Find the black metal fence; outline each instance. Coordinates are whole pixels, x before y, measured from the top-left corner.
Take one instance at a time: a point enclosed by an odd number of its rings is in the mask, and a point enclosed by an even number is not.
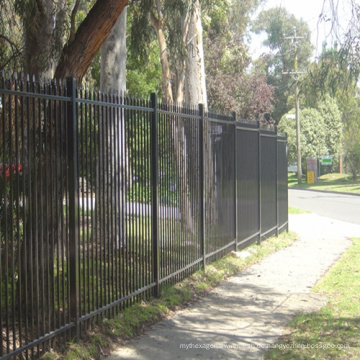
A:
[[[161,104],[154,94],[149,101],[109,95],[77,87],[75,81],[40,83],[28,78],[6,78],[3,74],[0,80],[0,285],[1,359],[34,357],[53,346],[60,346],[71,338],[78,337],[100,317],[113,316],[126,305],[158,294],[162,285],[180,280],[206,264],[233,250],[239,249],[287,228],[287,170],[286,137],[278,136],[275,131],[260,129],[258,125],[239,123],[235,117],[207,113],[201,105],[197,108],[183,108]]]

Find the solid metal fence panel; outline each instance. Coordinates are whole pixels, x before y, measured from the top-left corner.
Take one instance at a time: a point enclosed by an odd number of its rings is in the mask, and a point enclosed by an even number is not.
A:
[[[256,241],[260,236],[260,192],[259,145],[259,130],[257,125],[242,124],[238,123],[236,127],[236,143],[237,165],[237,172],[236,176],[237,180],[237,239],[238,247],[243,247],[249,243]]]
[[[276,132],[264,130],[260,130],[260,192],[261,214],[260,212],[261,220],[261,237],[267,237],[276,233],[277,229],[277,154],[277,137]]]
[[[278,224],[279,232],[284,230],[288,230],[288,190],[287,155],[287,136],[278,136],[277,143],[278,148],[277,155],[278,159],[277,160],[278,167],[277,172],[278,185],[277,192],[278,196],[277,200],[278,204]]]
[[[234,147],[234,137],[235,125],[233,117],[223,116],[218,114],[208,113],[208,123],[206,136],[209,143],[209,152],[205,160],[207,163],[207,173],[205,173],[205,196],[207,200],[206,211],[205,215],[206,221],[206,231],[207,236],[206,247],[206,256],[212,260],[220,257],[225,253],[227,253],[235,248],[235,242],[236,234],[234,233],[235,193],[234,183],[235,179],[234,156],[235,156]]]

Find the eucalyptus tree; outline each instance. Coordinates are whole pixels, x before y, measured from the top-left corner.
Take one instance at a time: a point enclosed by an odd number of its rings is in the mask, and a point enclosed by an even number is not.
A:
[[[97,191],[96,202],[98,211],[95,213],[103,215],[98,217],[97,222],[98,226],[104,224],[102,234],[118,248],[126,246],[125,215],[124,210],[126,207],[126,187],[128,168],[129,168],[126,148],[125,113],[123,109],[115,112],[109,107],[106,111],[106,116],[100,120],[99,127],[99,142],[98,168],[96,186]],[[101,47],[100,84],[101,92],[107,97],[108,101],[112,102],[114,98],[119,100],[124,99],[126,88],[126,57],[127,51],[126,46],[127,12],[125,7],[113,27],[109,35]],[[105,172],[101,172],[101,168],[105,168]],[[107,189],[105,192],[100,189]]]
[[[238,118],[249,120],[261,120],[263,113],[272,113],[273,87],[267,84],[267,79],[264,73],[254,66],[250,72],[251,60],[245,40],[247,33],[247,28],[250,21],[250,15],[254,12],[261,1],[253,0],[248,1],[216,2],[217,6],[209,6],[204,22],[205,35],[205,47],[206,53],[205,60],[207,72],[207,86],[209,98],[209,107],[226,112],[236,111]]]
[[[1,38],[7,37],[7,52],[3,53],[10,58],[17,58],[19,66],[31,75],[39,77],[56,77],[59,81],[71,76],[81,81],[93,60],[129,0],[98,0],[91,3],[86,0],[75,0],[71,2],[64,0],[11,0],[1,2],[1,17],[9,11],[16,11],[8,21],[13,27],[16,18],[18,29],[15,35],[21,37],[21,47],[17,37],[15,42],[9,29]],[[61,131],[54,131],[53,124],[40,121],[36,124],[32,122],[23,124],[26,133],[32,131],[43,135],[43,142],[32,149],[38,156],[36,166],[31,163],[27,163],[24,157],[23,174],[31,174],[32,181],[26,184],[29,198],[38,200],[25,203],[30,209],[25,209],[26,215],[24,222],[24,237],[19,245],[21,249],[21,273],[18,279],[24,279],[18,288],[19,294],[19,306],[24,304],[22,297],[29,299],[38,308],[33,308],[34,314],[47,311],[51,313],[53,309],[46,308],[46,299],[37,297],[40,293],[36,289],[54,284],[40,277],[37,284],[32,284],[30,274],[42,272],[48,276],[54,273],[54,261],[56,245],[61,237],[60,225],[63,208],[63,198],[62,187],[54,186],[48,179],[49,173],[45,170],[65,164],[66,152],[59,149],[52,151],[47,150],[63,143]],[[61,175],[60,183],[66,183],[65,172],[55,172]],[[35,114],[37,105],[34,101],[33,105]],[[55,117],[49,114],[49,118],[52,122]],[[36,214],[41,214],[41,221]],[[82,10],[84,16],[79,16]],[[43,293],[50,293],[48,289]],[[34,258],[38,259],[35,263]]]
[[[191,106],[197,106],[201,103],[207,106],[204,59],[202,39],[201,9],[199,0],[184,0],[180,1],[168,0],[144,1],[139,0],[132,3],[133,8],[132,12],[133,16],[132,34],[131,38],[132,46],[137,47],[140,53],[143,52],[144,44],[149,41],[149,27],[150,25],[158,41],[159,55],[162,71],[162,96],[163,102],[169,105],[178,104],[185,104]],[[189,170],[192,165],[188,163],[188,153],[192,151],[192,144],[191,139],[186,132],[186,128],[183,119],[178,119],[171,124],[170,132],[174,145],[175,160],[179,168],[185,169],[187,173],[179,177],[180,205],[180,210],[182,214],[182,226],[190,232],[194,232],[190,203]]]
[[[14,72],[21,68],[21,58],[24,48],[22,38],[22,29],[20,16],[16,13],[15,6],[15,2],[10,0],[9,1],[1,0],[0,3],[0,69],[6,69],[9,71]]]
[[[324,121],[324,126],[326,131],[325,140],[326,145],[328,152],[326,155],[339,156],[342,152],[343,128],[342,118],[342,114],[337,104],[336,100],[327,94],[324,99],[319,101],[317,105],[317,109],[322,117]]]
[[[357,151],[357,145],[360,141],[358,135],[359,134],[360,122],[358,116],[359,107],[357,86],[351,74],[351,68],[342,58],[342,51],[339,45],[335,44],[334,48],[328,49],[324,43],[323,50],[318,60],[309,65],[307,74],[304,77],[301,84],[302,102],[306,107],[315,107],[321,110],[322,115],[326,120],[325,124],[332,128],[335,133],[332,137],[333,146],[328,144],[330,153],[335,154],[343,154],[353,173]],[[335,123],[332,122],[336,119]]]
[[[294,82],[294,78],[290,75],[283,74],[289,72],[294,72],[296,67],[299,72],[305,72],[310,57],[312,53],[312,48],[310,40],[310,31],[307,23],[302,20],[298,20],[295,16],[289,13],[283,7],[277,7],[261,12],[253,24],[252,29],[255,33],[260,33],[265,32],[266,38],[263,43],[270,51],[262,55],[265,63],[265,69],[268,81],[275,89],[275,106],[273,116],[277,120],[291,108],[288,104],[287,99],[293,91],[291,87]],[[295,34],[294,29],[296,29],[296,40],[294,37]]]
[[[360,171],[360,121],[359,123],[360,115],[360,102],[358,98],[353,98],[351,116],[349,116],[348,121],[346,127],[344,131],[343,152],[344,157],[345,161],[346,170],[350,172],[355,181]]]
[[[326,143],[326,129],[324,120],[320,113],[315,109],[308,108],[301,110],[302,127],[301,136],[302,160],[303,167],[305,163],[306,157],[318,157],[324,154],[327,154],[328,150]],[[295,126],[295,121],[293,117],[288,115],[294,114],[294,110],[292,110],[287,114],[283,115],[278,124],[278,131],[287,133],[288,149],[288,158],[290,164],[296,162],[297,156],[297,146]]]
[[[151,1],[135,0],[131,4],[133,23],[131,30],[131,45],[139,54],[146,54],[144,48],[150,41],[150,34],[154,33],[158,42],[160,63],[162,68],[162,99],[169,104],[176,103],[184,103],[191,104],[206,103],[206,89],[204,89],[205,79],[205,71],[203,59],[201,13],[200,0],[184,0],[180,1],[170,0],[155,0]],[[195,76],[202,80],[194,80]],[[150,26],[153,31],[149,33]],[[185,86],[187,90],[185,96]]]
[[[340,55],[339,59],[341,63],[345,64],[348,68],[347,78],[350,83],[356,83],[359,78],[360,72],[360,7],[357,0],[346,0],[342,1],[338,0],[323,0],[323,11],[319,17],[319,22],[332,22],[331,31],[335,36],[339,44]],[[339,7],[340,3],[345,12],[339,13]],[[344,18],[346,19],[346,23],[344,25]]]
[[[129,0],[99,0],[95,1],[81,0],[68,1],[64,0],[0,0],[0,15],[2,19],[1,37],[7,48],[9,57],[18,59],[20,67],[31,75],[54,77],[61,80],[71,75],[81,81],[102,43],[106,39],[119,15],[127,4]]]

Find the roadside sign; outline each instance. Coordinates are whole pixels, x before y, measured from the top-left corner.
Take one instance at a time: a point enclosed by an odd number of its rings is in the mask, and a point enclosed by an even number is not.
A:
[[[307,171],[307,183],[310,184],[315,183],[315,172],[313,171]]]
[[[333,165],[333,161],[332,156],[322,156],[321,160],[321,164],[326,166],[330,166]]]
[[[306,159],[307,171],[307,182],[309,183],[313,183],[317,181],[318,177],[317,159],[315,158],[311,158],[307,157]],[[309,177],[308,175],[309,173]],[[310,181],[312,182],[309,182]]]

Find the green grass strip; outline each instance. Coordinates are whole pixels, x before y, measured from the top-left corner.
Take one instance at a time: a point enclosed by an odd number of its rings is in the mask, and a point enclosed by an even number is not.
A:
[[[284,336],[280,338],[277,344],[277,348],[269,350],[265,355],[265,359],[360,359],[360,263],[359,259],[360,251],[360,238],[353,239],[353,245],[316,285],[313,290],[324,295],[329,299],[328,304],[319,311],[306,315],[298,315],[291,321]]]
[[[333,173],[320,176],[318,182],[311,184],[306,184],[306,177],[304,176],[301,184],[297,184],[297,178],[296,174],[289,174],[288,179],[288,186],[291,188],[299,188],[319,190],[326,191],[338,192],[342,192],[356,194],[360,194],[360,179],[353,180],[352,176],[344,174]]]
[[[88,337],[76,344],[70,343],[65,353],[48,352],[41,359],[46,360],[64,359],[68,360],[89,359],[98,359],[105,354],[109,353],[111,348],[115,345],[139,335],[151,325],[177,310],[185,307],[203,297],[213,288],[222,281],[275,252],[292,244],[298,238],[294,232],[284,232],[277,237],[272,237],[258,245],[252,245],[245,249],[248,255],[246,258],[236,257],[230,254],[208,265],[205,270],[199,270],[188,278],[174,285],[163,288],[160,299],[151,299],[147,302],[137,303],[127,308],[113,319],[105,319],[90,332]]]

